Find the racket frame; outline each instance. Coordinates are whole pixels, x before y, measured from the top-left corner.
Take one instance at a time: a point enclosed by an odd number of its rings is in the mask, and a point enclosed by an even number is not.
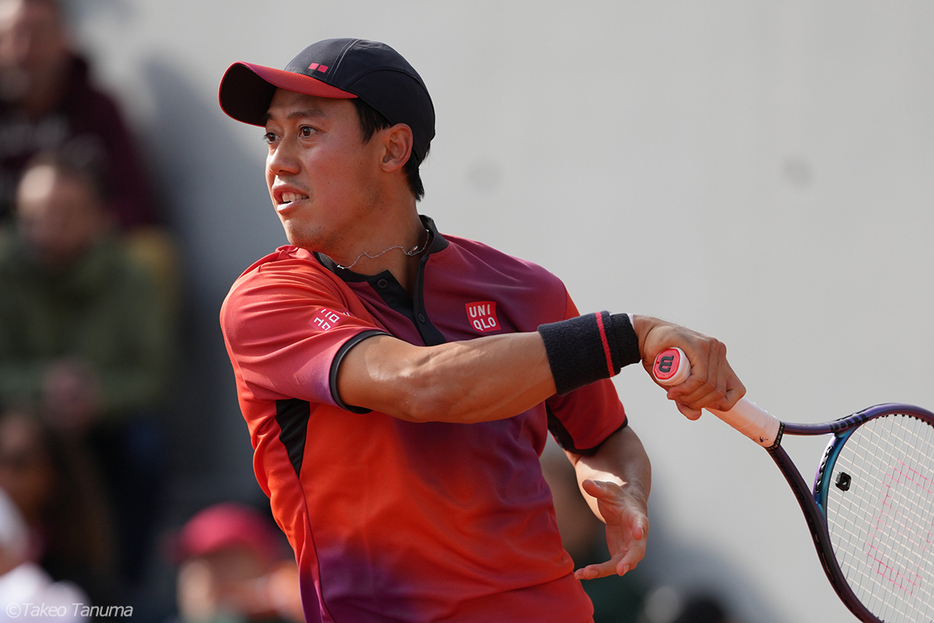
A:
[[[848,437],[862,424],[875,418],[897,414],[913,417],[934,426],[934,413],[916,406],[898,403],[887,403],[876,405],[837,420],[815,424],[790,423],[779,420],[744,397],[730,411],[708,410],[736,430],[767,450],[790,486],[806,519],[818,557],[828,579],[840,599],[855,616],[865,623],[884,623],[861,602],[849,585],[837,561],[826,518],[827,494],[834,465]],[[833,435],[824,452],[812,488],[805,483],[800,471],[780,444],[785,434],[800,436]],[[681,349],[673,347],[660,352],[656,357],[652,374],[661,385],[675,384],[690,374],[690,364]]]
[[[872,419],[889,415],[900,414],[918,418],[934,426],[934,413],[913,405],[894,403],[886,403],[873,406],[838,420],[816,424],[803,424],[782,422],[781,432],[774,445],[766,449],[790,486],[806,519],[819,560],[829,581],[840,599],[855,616],[865,623],[883,623],[858,598],[848,584],[834,553],[825,514],[827,494],[835,461],[847,438],[862,424]],[[834,435],[824,452],[812,488],[807,485],[799,470],[781,445],[784,434],[799,436]]]

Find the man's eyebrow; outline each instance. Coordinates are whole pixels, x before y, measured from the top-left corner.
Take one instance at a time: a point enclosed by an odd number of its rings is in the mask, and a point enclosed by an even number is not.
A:
[[[301,109],[289,111],[285,119],[291,120],[305,118],[316,118],[326,117],[326,113],[320,108],[310,108],[306,109]],[[274,119],[274,115],[267,111],[265,118],[268,121]]]

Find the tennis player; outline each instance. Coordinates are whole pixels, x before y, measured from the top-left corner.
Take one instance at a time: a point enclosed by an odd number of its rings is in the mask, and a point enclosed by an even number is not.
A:
[[[470,240],[440,232],[433,221],[416,210],[424,191],[419,173],[435,131],[435,110],[423,80],[406,60],[386,44],[356,39],[331,39],[308,46],[281,70],[248,63],[232,64],[220,84],[220,105],[234,119],[264,128],[268,150],[265,173],[272,203],[290,242],[248,268],[233,285],[221,309],[221,323],[237,383],[240,405],[253,439],[255,475],[270,499],[275,517],[296,552],[306,620],[343,622],[390,621],[591,621],[593,611],[580,580],[628,572],[645,556],[651,465],[609,378],[631,363],[652,364],[656,354],[671,345],[682,348],[693,365],[693,377],[668,392],[692,418],[706,405],[727,409],[746,391],[726,362],[724,346],[716,340],[654,318],[602,312],[580,316],[561,281],[543,268]],[[575,466],[584,495],[606,526],[610,560],[575,571],[558,533],[550,494],[538,460],[550,430]]]

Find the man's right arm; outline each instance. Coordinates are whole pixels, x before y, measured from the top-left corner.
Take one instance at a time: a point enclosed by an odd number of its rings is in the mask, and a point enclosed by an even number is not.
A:
[[[337,389],[343,403],[380,412],[408,421],[439,421],[468,423],[508,418],[529,409],[555,393],[556,389],[544,341],[538,332],[491,336],[428,347],[415,346],[389,336],[373,336],[352,347],[342,361],[337,376]],[[644,365],[649,371],[656,355],[667,347],[676,346],[684,350],[692,365],[692,376],[685,382],[668,390],[668,394],[688,417],[694,417],[705,405],[727,410],[746,392],[726,360],[726,348],[718,341],[680,326],[645,316],[634,316],[633,323]]]
[[[518,333],[485,337],[429,347],[415,346],[389,336],[377,336],[366,339],[351,349],[341,362],[337,377],[337,389],[344,404],[371,409],[408,421],[441,421],[466,423],[504,419],[522,412],[554,394],[555,390],[543,341],[538,333]]]

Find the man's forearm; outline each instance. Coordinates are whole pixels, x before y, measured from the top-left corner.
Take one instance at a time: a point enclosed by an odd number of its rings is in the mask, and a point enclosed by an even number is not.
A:
[[[409,421],[442,421],[467,423],[508,418],[529,409],[552,395],[555,389],[542,340],[538,333],[515,333],[450,343],[431,347],[417,347],[387,336],[370,337],[351,349],[341,365],[337,379],[339,392],[345,403],[378,411]]]

